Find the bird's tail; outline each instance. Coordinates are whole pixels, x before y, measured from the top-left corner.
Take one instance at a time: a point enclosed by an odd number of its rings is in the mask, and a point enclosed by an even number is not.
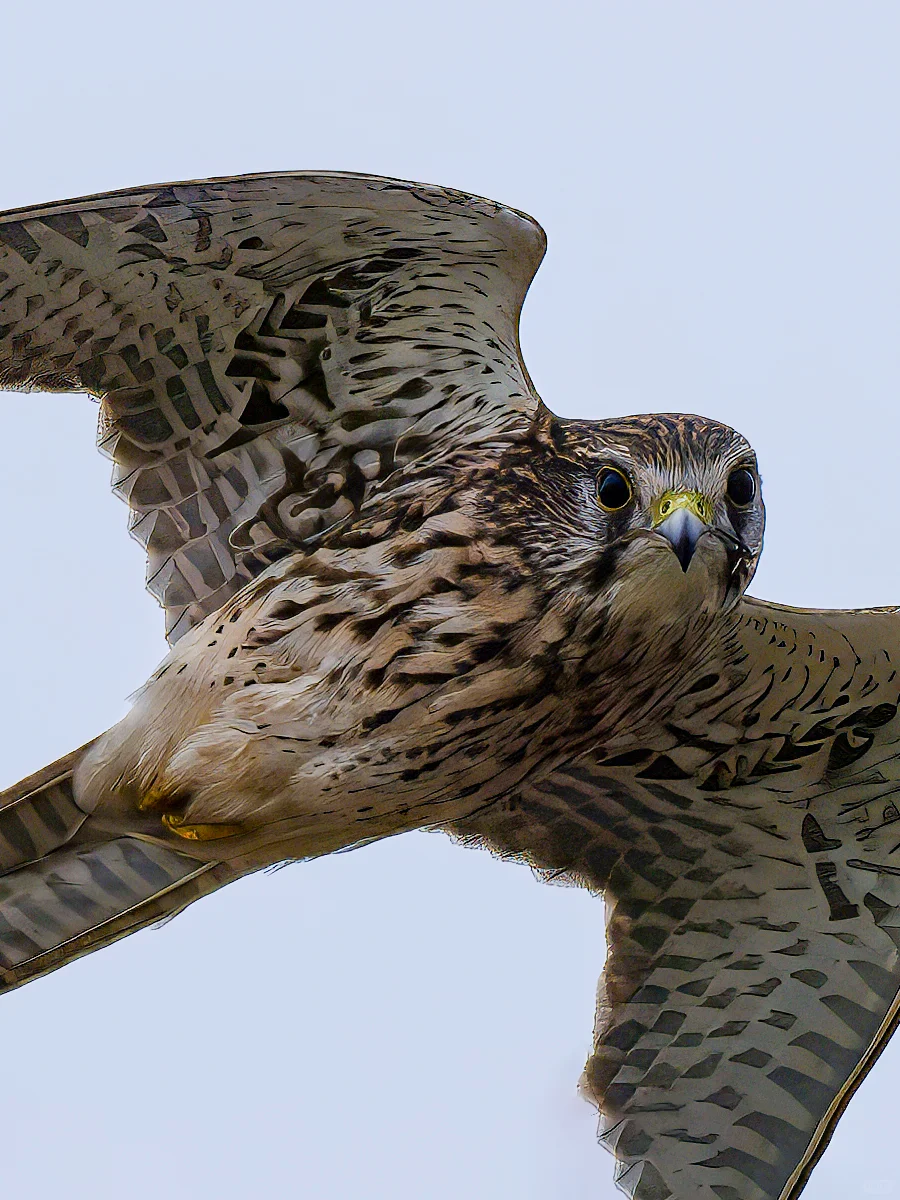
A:
[[[78,806],[72,782],[73,771],[93,744],[89,743],[0,794],[0,991],[12,989],[141,928],[172,915],[241,874],[225,864],[192,857],[189,846],[172,848],[148,834],[111,830]]]

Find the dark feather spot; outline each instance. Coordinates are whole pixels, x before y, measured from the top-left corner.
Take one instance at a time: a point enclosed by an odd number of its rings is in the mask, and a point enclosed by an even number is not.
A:
[[[267,614],[268,619],[279,621],[289,620],[303,612],[303,606],[292,601],[288,600],[281,600],[274,604]]]
[[[319,632],[328,632],[332,631],[336,628],[344,621],[347,614],[343,613],[324,613],[315,619],[314,628]]]
[[[859,744],[853,745],[846,734],[841,732],[835,739],[830,751],[827,769],[828,771],[839,770],[855,762],[867,752],[873,743],[874,739],[872,735],[860,735]]]
[[[361,723],[363,730],[367,732],[390,723],[401,710],[399,709],[385,709],[371,717],[367,718]]]
[[[667,755],[658,755],[645,769],[637,774],[637,778],[658,779],[681,780],[691,778],[690,774],[679,767]]]
[[[698,680],[688,689],[687,694],[692,694],[702,692],[714,687],[719,681],[719,676],[716,674],[709,674],[703,676]]]

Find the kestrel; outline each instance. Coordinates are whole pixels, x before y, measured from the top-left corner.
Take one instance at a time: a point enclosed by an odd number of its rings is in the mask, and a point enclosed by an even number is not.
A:
[[[268,175],[140,188],[0,215],[0,386],[89,392],[101,400],[99,438],[148,559],[148,585],[165,609],[172,649],[120,725],[0,796],[0,973],[10,989],[172,913],[242,874],[430,826],[606,895],[609,948],[583,1090],[597,1105],[621,1190],[640,1200],[795,1200],[854,1090],[888,1040],[900,1013],[899,615],[896,609],[805,612],[745,596],[762,547],[764,512],[755,453],[737,432],[699,416],[655,415],[593,422],[556,419],[536,396],[518,352],[518,312],[545,247],[541,228],[520,212],[455,191],[386,179],[328,173]]]

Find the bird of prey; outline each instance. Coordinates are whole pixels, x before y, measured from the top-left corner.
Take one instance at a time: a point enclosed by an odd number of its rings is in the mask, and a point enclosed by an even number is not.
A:
[[[830,612],[792,609],[745,596],[762,547],[764,512],[755,453],[736,431],[698,416],[656,415],[593,422],[558,419],[537,398],[519,354],[518,313],[545,246],[540,227],[516,210],[446,189],[368,176],[323,173],[263,175],[139,188],[0,215],[0,386],[86,392],[100,399],[99,445],[114,461],[114,488],[130,505],[132,534],[147,548],[149,588],[166,610],[171,651],[118,726],[0,796],[0,978],[10,989],[164,917],[247,872],[430,826],[606,895],[608,948],[583,1091],[600,1109],[600,1139],[615,1154],[618,1187],[637,1200],[796,1200],[851,1095],[894,1030],[900,1011],[900,679],[900,614],[894,609]]]

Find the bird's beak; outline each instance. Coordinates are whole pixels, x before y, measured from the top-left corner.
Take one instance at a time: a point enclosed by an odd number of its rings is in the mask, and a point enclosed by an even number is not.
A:
[[[711,525],[713,517],[713,506],[708,497],[701,493],[693,491],[667,491],[652,504],[652,528],[669,541],[681,565],[683,571],[687,572],[700,537]]]

